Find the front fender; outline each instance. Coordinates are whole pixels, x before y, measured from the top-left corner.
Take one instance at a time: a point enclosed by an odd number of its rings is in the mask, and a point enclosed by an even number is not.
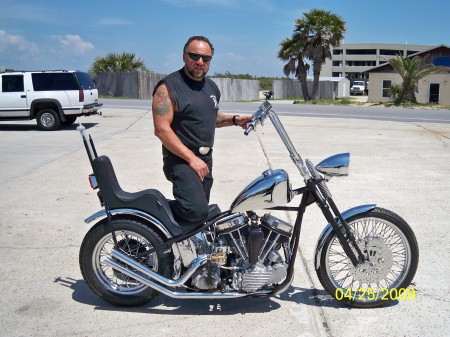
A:
[[[167,229],[159,220],[152,216],[144,212],[138,210],[132,209],[120,208],[122,209],[117,209],[109,210],[112,216],[119,214],[120,216],[121,214],[128,215],[133,217],[137,217],[144,220],[154,226],[168,239],[173,237],[171,233]],[[102,219],[107,217],[106,211],[103,209],[93,214],[84,220],[87,224],[97,219]]]
[[[316,247],[315,252],[315,269],[317,270],[320,266],[320,257],[326,240],[333,230],[332,224],[328,224],[324,229],[319,237]],[[346,220],[351,217],[355,215],[367,212],[373,210],[376,206],[376,204],[369,204],[367,205],[362,205],[354,207],[343,212],[342,215],[343,219]],[[338,223],[340,222],[338,219]]]

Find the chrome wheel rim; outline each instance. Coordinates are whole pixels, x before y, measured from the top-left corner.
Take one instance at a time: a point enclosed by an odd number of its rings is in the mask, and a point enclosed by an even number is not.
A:
[[[41,119],[42,125],[44,125],[46,127],[52,127],[55,123],[55,119],[53,115],[53,114],[47,112],[47,113],[42,114]]]
[[[377,300],[390,289],[397,288],[402,284],[411,266],[411,248],[405,234],[394,224],[384,219],[370,217],[353,221],[348,225],[353,229],[356,240],[361,251],[368,257],[370,261],[355,267],[346,255],[336,236],[327,247],[325,264],[327,274],[334,287],[347,294],[356,301]]]
[[[100,282],[111,291],[118,294],[134,295],[140,293],[147,287],[143,284],[126,275],[120,273],[104,263],[105,258],[111,258],[111,252],[114,247],[114,242],[111,233],[109,233],[96,243],[92,257],[95,273]],[[118,244],[122,251],[154,271],[157,272],[158,268],[158,261],[156,253],[154,253],[137,259],[136,255],[152,248],[152,244],[141,235],[131,231],[123,230],[115,232]],[[128,269],[123,263],[116,259],[112,258],[116,262],[123,265]]]

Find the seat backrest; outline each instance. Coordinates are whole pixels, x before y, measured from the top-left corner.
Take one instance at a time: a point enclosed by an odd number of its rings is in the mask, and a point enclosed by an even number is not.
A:
[[[110,160],[108,156],[101,155],[93,160],[93,167],[95,176],[103,198],[107,202],[109,206],[116,204],[120,195],[125,193],[120,186],[116,175],[114,169]]]

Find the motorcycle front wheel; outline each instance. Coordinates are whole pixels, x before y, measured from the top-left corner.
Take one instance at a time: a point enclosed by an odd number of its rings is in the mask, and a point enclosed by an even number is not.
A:
[[[325,239],[325,243],[320,255],[320,266],[316,271],[320,282],[328,293],[336,299],[345,303],[350,306],[362,308],[371,308],[383,306],[391,301],[413,299],[415,292],[415,288],[408,288],[416,272],[419,258],[419,251],[417,241],[413,232],[408,224],[398,215],[388,210],[380,208],[376,208],[366,213],[356,215],[346,220],[353,230],[358,246],[369,261],[355,267],[345,253],[334,231]]]
[[[159,293],[155,290],[150,288],[128,276],[113,269],[105,264],[104,260],[110,257],[114,244],[111,228],[114,229],[118,245],[122,252],[161,275],[169,278],[173,256],[171,252],[158,251],[138,259],[137,255],[163,242],[161,237],[144,223],[135,220],[115,218],[111,221],[110,225],[106,225],[106,221],[102,221],[91,229],[86,235],[80,249],[79,260],[81,272],[88,285],[99,297],[112,304],[120,306],[137,306],[142,305],[156,297]]]

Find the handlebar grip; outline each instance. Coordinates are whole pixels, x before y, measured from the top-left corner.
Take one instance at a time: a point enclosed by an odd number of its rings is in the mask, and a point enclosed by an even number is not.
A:
[[[244,136],[245,135],[247,136],[253,129],[254,131],[254,125],[252,124],[250,124],[244,132]]]

